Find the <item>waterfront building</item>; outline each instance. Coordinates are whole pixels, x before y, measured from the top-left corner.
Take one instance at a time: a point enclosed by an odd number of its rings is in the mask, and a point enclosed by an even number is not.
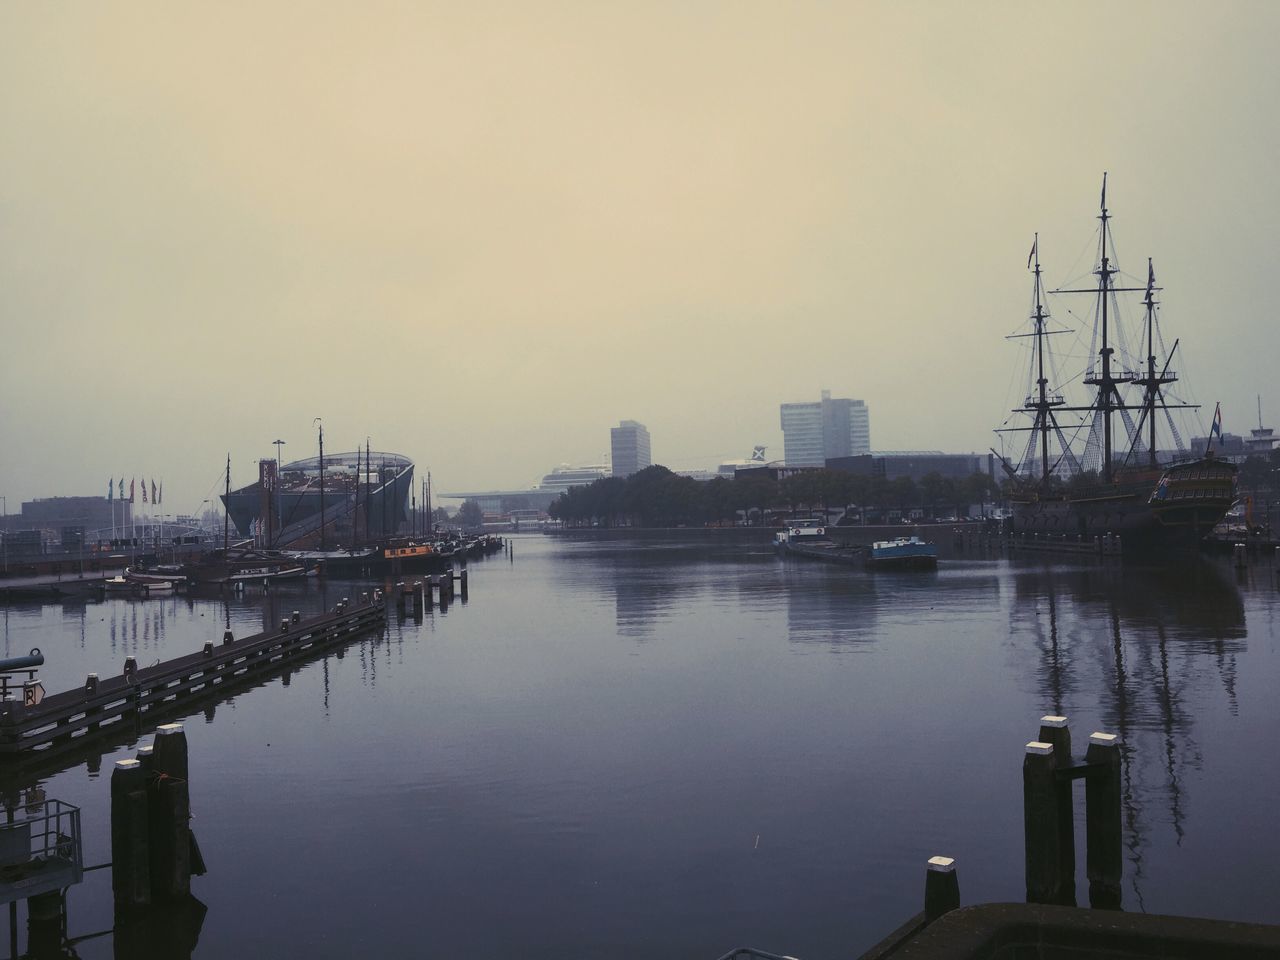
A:
[[[873,476],[891,480],[906,477],[918,482],[931,473],[946,478],[963,479],[979,472],[994,477],[994,457],[990,454],[949,454],[938,451],[881,451],[861,456],[829,458],[825,464],[827,468],[868,476]]]
[[[791,467],[809,466],[820,467],[831,458],[865,455],[870,453],[869,410],[862,400],[831,397],[829,390],[823,390],[819,401],[780,404],[780,417],[784,440],[784,462]]]
[[[359,450],[325,455],[322,470],[319,456],[277,466],[274,460],[258,461],[259,480],[220,497],[239,537],[262,537],[266,543],[279,547],[307,545],[320,540],[321,526],[325,528],[330,545],[395,535],[409,522],[414,466],[408,457],[394,453]]]
[[[625,478],[652,465],[650,437],[648,430],[641,424],[632,420],[622,420],[618,427],[611,428],[611,450],[612,476]]]
[[[517,517],[523,521],[545,517],[548,506],[563,493],[574,487],[587,485],[610,475],[608,466],[600,464],[573,466],[562,464],[543,477],[537,486],[526,489],[446,492],[438,494],[440,499],[465,501],[474,500],[486,515],[506,518]]]

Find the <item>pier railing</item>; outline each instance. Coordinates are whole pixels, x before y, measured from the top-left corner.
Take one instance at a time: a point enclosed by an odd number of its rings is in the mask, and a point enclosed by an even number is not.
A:
[[[34,752],[56,752],[131,719],[138,721],[188,697],[213,692],[286,666],[288,663],[382,625],[387,617],[384,604],[378,596],[353,604],[343,599],[332,612],[304,620],[296,612],[277,629],[238,640],[227,630],[220,645],[208,640],[201,651],[141,669],[133,657],[127,659],[122,674],[102,680],[90,673],[83,687],[44,697],[38,705],[26,706],[17,700],[0,703],[0,760]]]

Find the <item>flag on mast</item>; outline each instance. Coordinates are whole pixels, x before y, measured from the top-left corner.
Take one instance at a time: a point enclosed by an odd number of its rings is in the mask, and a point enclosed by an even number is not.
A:
[[[158,503],[157,494],[156,482],[152,478],[151,483],[151,498],[153,504]]]
[[[163,481],[161,481],[159,488],[159,497],[156,502],[160,503],[162,502],[163,488]]]
[[[135,499],[135,478],[130,478],[129,491],[129,502],[133,503]]]
[[[108,485],[108,494],[107,498],[109,502],[113,501],[114,489],[114,480],[109,478]]]
[[[119,492],[118,496],[121,501],[125,500],[124,499],[124,478],[120,478],[119,483]]]
[[[1215,412],[1212,424],[1206,441],[1205,456],[1208,456],[1213,446],[1213,438],[1216,435],[1221,443],[1222,434],[1220,402],[1215,404]]]
[[[147,485],[146,480],[144,477],[141,484],[141,499],[143,503],[147,503]]]
[[[1030,251],[1027,263],[1027,268],[1031,269],[1032,262],[1036,255],[1038,243],[1038,233],[1033,240],[1033,245]]]

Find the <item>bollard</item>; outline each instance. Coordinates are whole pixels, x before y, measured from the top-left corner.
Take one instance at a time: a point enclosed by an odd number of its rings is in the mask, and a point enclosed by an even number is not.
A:
[[[127,682],[132,683],[136,682],[137,666],[136,657],[128,656],[125,661],[123,673]]]
[[[116,761],[110,784],[111,806],[112,887],[115,909],[118,915],[151,904],[146,781],[146,774],[138,759]]]
[[[434,590],[436,578],[433,576],[429,576],[424,583],[423,598],[425,610],[432,610],[434,606]]]
[[[98,675],[94,673],[87,674],[84,690],[86,696],[92,696],[96,694],[98,689]]]
[[[1059,866],[1058,809],[1054,751],[1052,744],[1033,740],[1026,745],[1023,771],[1026,899],[1029,903],[1053,904],[1057,902],[1060,871]]]
[[[183,723],[164,724],[157,729],[153,744],[154,769],[157,774],[186,781],[188,777],[189,761],[188,757],[189,751]]]
[[[1233,559],[1234,565],[1238,570],[1247,567],[1247,547],[1245,543],[1235,543],[1233,547]]]
[[[234,642],[234,637],[232,631],[228,629],[224,631],[223,636],[223,644],[230,644]]]
[[[1096,909],[1120,909],[1122,866],[1122,813],[1121,760],[1118,737],[1112,734],[1095,732],[1090,737],[1085,759],[1090,769],[1086,781],[1086,845],[1090,906]]]
[[[280,625],[280,633],[283,634],[289,631],[290,624],[288,618],[282,618]]]
[[[1057,787],[1059,858],[1059,899],[1055,902],[1062,905],[1075,906],[1075,853],[1072,781],[1065,776],[1059,775],[1056,782]],[[1038,741],[1052,744],[1055,770],[1064,771],[1072,765],[1072,755],[1070,734],[1067,717],[1049,715],[1041,717]]]
[[[461,599],[465,602],[468,598],[468,572],[465,568],[461,571],[460,578],[460,591]]]
[[[927,861],[925,892],[925,913],[927,922],[932,922],[951,910],[957,909],[960,905],[959,888],[954,859],[935,855]]]
[[[214,645],[212,641],[205,641],[203,648],[203,655],[208,658],[212,658],[214,654]]]
[[[60,949],[63,939],[61,935],[65,916],[65,895],[63,891],[54,890],[27,898],[28,935],[27,956],[65,956]]]
[[[301,619],[300,612],[296,609],[292,611],[291,619],[292,623],[299,624]],[[344,600],[345,603],[345,597]]]
[[[151,790],[149,798],[149,836],[152,897],[157,902],[179,899],[189,895],[191,870],[190,805],[188,779],[189,763],[188,746],[183,723],[170,723],[157,728],[151,754]]]
[[[406,591],[405,584],[402,580],[395,585],[396,605],[397,611],[401,613],[405,613],[406,603]]]
[[[150,775],[154,769],[154,743],[148,743],[146,744],[140,744],[137,750],[136,758],[142,766],[144,772]]]

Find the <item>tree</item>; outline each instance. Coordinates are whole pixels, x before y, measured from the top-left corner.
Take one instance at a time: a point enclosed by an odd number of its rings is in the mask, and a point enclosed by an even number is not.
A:
[[[477,529],[483,526],[483,512],[479,504],[473,500],[465,500],[458,511],[457,518],[464,529]]]

